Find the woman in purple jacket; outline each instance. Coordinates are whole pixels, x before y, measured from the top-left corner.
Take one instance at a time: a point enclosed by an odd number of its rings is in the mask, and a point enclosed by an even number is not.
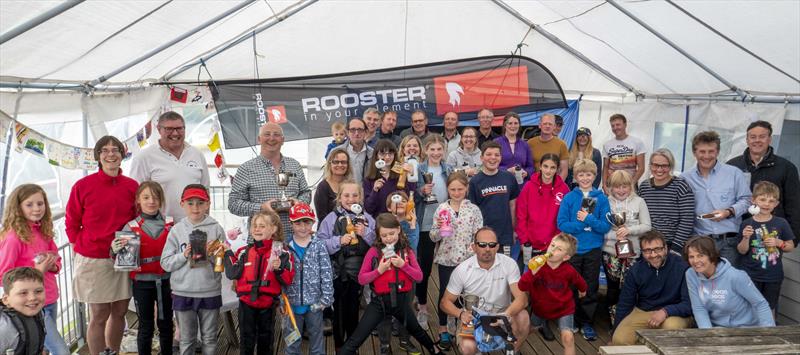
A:
[[[518,167],[520,169],[519,173],[526,182],[534,171],[533,155],[527,142],[520,137],[520,116],[514,112],[509,112],[504,116],[503,127],[503,135],[495,139],[501,146],[501,161],[499,169],[504,170],[516,175]]]
[[[407,194],[416,189],[416,183],[405,182],[405,186],[399,189],[398,185],[401,175],[392,169],[395,162],[398,161],[398,151],[396,146],[391,140],[385,139],[381,139],[376,143],[363,183],[365,198],[365,211],[371,215],[375,216],[388,211],[386,207],[386,198],[393,192],[400,190],[405,191]],[[383,168],[378,168],[376,163],[382,161]]]

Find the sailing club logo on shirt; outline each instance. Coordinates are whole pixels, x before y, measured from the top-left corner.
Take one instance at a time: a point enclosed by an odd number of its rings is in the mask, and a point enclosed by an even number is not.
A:
[[[555,196],[555,205],[560,206],[564,196],[564,194],[560,192],[557,192]]]
[[[508,187],[505,185],[500,185],[496,186],[493,186],[482,189],[481,192],[482,197],[486,197],[491,195],[500,194],[504,194],[508,193]]]
[[[186,166],[190,168],[199,168],[200,166],[200,165],[197,161],[193,160],[190,160],[186,162]]]

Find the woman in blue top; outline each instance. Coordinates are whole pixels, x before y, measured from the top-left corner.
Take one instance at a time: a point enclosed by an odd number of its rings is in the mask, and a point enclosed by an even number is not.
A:
[[[723,327],[776,326],[768,303],[758,290],[745,272],[734,268],[726,259],[722,258],[716,248],[715,243],[711,238],[702,236],[690,239],[685,245],[683,256],[692,267],[686,270],[686,280],[694,317],[699,328]]]
[[[533,155],[527,142],[520,137],[520,116],[514,112],[510,112],[505,115],[503,123],[503,135],[494,140],[501,145],[501,162],[499,168],[501,170],[505,170],[514,175],[517,170],[517,166],[521,169],[520,173],[525,182],[533,174],[534,168]]]

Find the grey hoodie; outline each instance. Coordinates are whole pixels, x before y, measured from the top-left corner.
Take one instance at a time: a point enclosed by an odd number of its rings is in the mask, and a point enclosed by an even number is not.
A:
[[[221,273],[213,272],[213,263],[209,262],[195,268],[191,268],[187,259],[183,254],[184,249],[189,245],[189,235],[193,230],[198,229],[206,233],[209,241],[216,239],[224,242],[224,231],[220,224],[209,215],[199,224],[192,224],[187,217],[183,219],[172,227],[162,253],[160,262],[165,271],[170,272],[170,281],[172,293],[178,296],[200,298],[221,296]]]

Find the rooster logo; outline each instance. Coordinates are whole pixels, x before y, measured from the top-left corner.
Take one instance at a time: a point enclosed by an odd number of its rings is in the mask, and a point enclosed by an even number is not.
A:
[[[282,115],[280,111],[276,109],[272,109],[271,111],[273,118],[275,122],[281,122],[282,120]]]
[[[446,91],[449,97],[449,102],[453,107],[460,106],[461,98],[461,94],[465,94],[462,86],[455,82],[446,82],[445,87]]]

